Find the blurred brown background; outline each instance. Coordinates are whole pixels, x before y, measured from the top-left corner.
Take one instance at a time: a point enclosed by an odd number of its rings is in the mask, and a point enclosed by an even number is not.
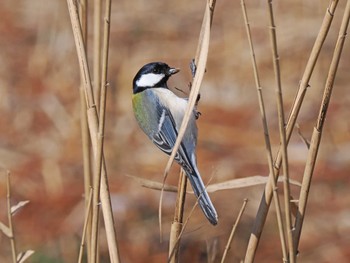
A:
[[[30,203],[14,217],[15,232],[19,251],[30,249],[37,251],[28,262],[76,262],[84,215],[79,89],[79,70],[66,1],[19,1],[1,0],[0,7],[0,162],[2,171],[0,177],[0,220],[7,224],[6,209],[6,169],[12,173],[12,203],[30,199]],[[108,103],[105,140],[105,153],[122,262],[165,262],[167,254],[167,238],[174,207],[175,193],[166,193],[163,204],[164,242],[159,244],[158,215],[159,192],[141,187],[130,175],[160,181],[168,158],[152,145],[136,125],[131,106],[131,81],[138,69],[149,61],[163,61],[174,67],[180,67],[182,71],[171,79],[170,86],[186,90],[191,77],[188,65],[195,53],[204,7],[204,1],[163,1],[122,0],[113,1],[110,50]],[[256,175],[266,175],[268,171],[259,110],[245,29],[239,1],[218,0],[214,17],[207,70],[201,91],[198,152],[199,168],[206,183],[212,177],[213,183]],[[299,262],[348,262],[350,258],[350,193],[349,189],[350,149],[349,93],[350,47],[347,39],[339,67],[313,180],[307,214],[300,245]],[[263,185],[247,188],[223,191],[210,194],[220,216],[219,226],[213,228],[197,210],[190,221],[182,241],[181,262],[207,262],[206,255],[207,246],[214,246],[220,259],[232,225],[245,197],[250,200],[237,232],[229,255],[231,262],[239,262],[243,257],[252,225],[263,190]],[[286,115],[288,113],[313,44],[329,1],[285,1],[274,1]],[[260,72],[274,153],[279,145],[274,79],[270,48],[266,1],[246,0],[258,64]],[[346,1],[340,1],[333,23],[311,80],[298,121],[303,135],[309,139],[318,113],[324,85]],[[272,205],[255,262],[281,262],[281,253],[274,209]],[[301,181],[308,149],[297,134],[292,136],[289,149],[290,171],[292,179]],[[0,234],[0,262],[10,262],[10,241]],[[104,235],[101,230],[101,262],[109,262]],[[174,165],[167,183],[176,184],[179,167]],[[92,21],[91,15],[89,34],[89,60],[92,58]],[[187,215],[196,199],[188,195],[186,210]],[[299,189],[292,186],[292,195],[297,198]]]

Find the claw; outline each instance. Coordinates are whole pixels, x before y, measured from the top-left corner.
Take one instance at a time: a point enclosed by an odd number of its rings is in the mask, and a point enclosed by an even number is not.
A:
[[[190,63],[190,68],[192,75],[193,79],[196,73],[197,67],[195,63],[195,61],[193,58]]]
[[[195,116],[196,120],[199,119],[200,116],[202,115],[201,112],[200,112],[196,110],[195,111]]]

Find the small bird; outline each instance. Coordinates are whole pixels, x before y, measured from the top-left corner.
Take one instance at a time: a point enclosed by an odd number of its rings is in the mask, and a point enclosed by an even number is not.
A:
[[[170,155],[176,140],[185,112],[188,103],[187,99],[178,97],[168,88],[167,83],[170,76],[179,72],[179,69],[170,67],[166,64],[161,62],[153,62],[143,66],[138,72],[133,80],[133,93],[132,100],[134,113],[139,126],[155,145],[166,154]],[[204,214],[212,225],[216,225],[218,221],[217,213],[212,203],[206,190],[197,167],[196,155],[197,133],[196,119],[198,112],[194,110],[175,158],[178,164],[182,166],[191,184],[200,206]]]

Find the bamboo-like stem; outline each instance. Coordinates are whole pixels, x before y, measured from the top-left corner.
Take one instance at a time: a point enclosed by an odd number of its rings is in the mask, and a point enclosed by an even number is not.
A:
[[[79,60],[80,74],[82,78],[87,108],[89,109],[95,107],[95,103],[94,99],[93,92],[89,70],[84,43],[83,37],[80,25],[80,22],[78,17],[77,4],[75,0],[67,0],[68,8],[72,25],[73,34],[77,51],[77,55]]]
[[[108,84],[107,81],[108,66],[109,50],[110,30],[111,12],[111,0],[106,0],[105,7],[104,30],[103,46],[102,77],[101,89],[100,110],[100,117],[104,123],[106,107],[106,97]],[[113,216],[111,208],[111,202],[108,187],[107,176],[106,180],[102,180],[102,187],[107,187],[107,191],[103,191],[103,194],[100,194],[102,204],[110,204],[108,212],[111,213],[109,217],[105,218],[105,226],[106,230],[110,256],[111,258],[111,262],[120,262],[119,252],[115,229],[114,224]],[[104,137],[104,124],[101,133]],[[108,232],[113,232],[113,234],[108,235]],[[100,127],[102,127],[102,122],[100,122]],[[101,173],[103,179],[103,169]],[[107,184],[104,186],[104,182]]]
[[[197,66],[196,73],[194,77],[188,102],[186,109],[178,134],[176,141],[173,147],[172,152],[168,160],[167,164],[165,168],[163,179],[163,184],[164,184],[181,142],[187,127],[189,120],[193,113],[193,110],[195,106],[205,71],[208,53],[209,52],[210,32],[211,25],[215,6],[216,0],[208,0],[206,4],[200,35],[197,47],[196,57],[195,61]],[[162,226],[161,219],[162,209],[162,205],[163,189],[160,194],[159,213],[159,217],[160,237],[162,237]]]
[[[224,263],[226,259],[227,254],[231,246],[234,235],[239,222],[240,222],[242,216],[247,204],[248,200],[249,199],[244,199],[244,201],[237,218],[233,226],[228,240],[222,257],[221,262],[222,263]]]
[[[80,114],[81,128],[82,140],[83,162],[84,178],[85,208],[86,214],[88,210],[89,211],[87,215],[88,220],[87,223],[86,237],[87,257],[87,262],[90,263],[91,243],[91,209],[87,209],[90,205],[89,198],[89,194],[91,191],[91,164],[90,141],[89,137],[90,137],[88,125],[87,121],[86,104],[82,77],[81,75],[80,96]],[[81,0],[79,6],[79,16],[84,40],[85,50],[87,49],[87,33],[88,29],[87,18],[87,12],[88,8],[87,4],[87,0]]]
[[[260,79],[258,71],[252,39],[251,34],[249,22],[244,0],[241,0],[241,4],[247,33],[250,50],[253,68],[255,81],[258,97],[260,111],[262,122],[264,134],[265,144],[268,162],[269,168],[269,182],[267,182],[271,184],[272,189],[274,189],[273,194],[274,201],[276,209],[276,214],[281,243],[283,258],[285,261],[287,258],[287,251],[285,238],[285,234],[283,225],[282,214],[278,195],[273,166],[273,160],[270,139],[264,103],[262,92],[262,88],[260,83]]]
[[[288,121],[286,127],[287,141],[288,143],[290,138],[296,122],[306,91],[309,86],[309,82],[310,80],[324,42],[328,34],[334,15],[338,2],[338,0],[331,0],[329,5],[327,9],[319,32],[316,39],[308,60],[302,77],[300,82],[298,91],[294,100],[292,108],[288,118]],[[281,164],[281,154],[279,150],[275,163],[275,169],[278,170]]]
[[[303,223],[311,184],[312,177],[316,161],[324,124],[334,85],[334,82],[342,52],[348,28],[350,16],[350,1],[348,0],[345,9],[341,25],[337,42],[334,51],[328,74],[325,86],[325,88],[317,121],[312,136],[310,146],[304,173],[302,185],[300,193],[298,211],[295,224],[294,245],[296,252],[298,249],[299,242]]]
[[[99,118],[99,123],[97,135],[97,153],[95,159],[95,169],[93,177],[93,187],[92,210],[91,239],[91,255],[90,255],[92,262],[98,262],[99,258],[98,239],[99,241],[99,218],[100,210],[99,205],[101,174],[102,164],[103,142],[103,136],[100,132],[101,115]],[[101,48],[101,32],[100,28],[101,24],[101,0],[94,0],[94,31],[93,46],[94,50],[93,63],[93,76],[94,96],[96,104],[96,111],[98,107],[100,84],[100,80]]]
[[[181,238],[183,233],[186,228],[187,224],[193,213],[198,204],[199,197],[198,197],[196,202],[189,213],[185,221],[182,225],[180,233],[179,233],[177,238],[173,246],[174,249],[178,244]],[[175,250],[173,249],[169,251],[169,254],[167,262],[170,263],[173,257]]]
[[[312,74],[325,39],[328,34],[329,29],[333,19],[334,13],[338,3],[338,0],[331,0],[330,4],[326,11],[320,30],[317,36],[300,83],[286,126],[286,139],[288,144],[290,138],[298,115]],[[251,235],[249,240],[245,258],[245,263],[252,263],[254,259],[259,242],[271,202],[274,189],[272,188],[270,184],[266,184],[265,188],[259,207]],[[275,180],[277,180],[282,159],[281,156],[281,152],[279,151],[274,163],[275,175],[276,175]]]
[[[197,68],[189,98],[187,107],[181,126],[179,130],[177,139],[173,148],[171,156],[169,158],[164,174],[167,175],[177,152],[185,132],[188,123],[194,109],[201,84],[204,76],[209,47],[210,37],[210,27],[212,22],[211,19],[212,19],[216,1],[214,0],[209,0],[207,3],[203,19],[202,27],[198,44],[197,48],[196,57],[195,61],[198,67]]]
[[[99,125],[97,137],[98,147],[97,151],[96,166],[96,171],[94,179],[93,212],[92,227],[93,225],[92,234],[93,235],[92,242],[92,251],[94,251],[94,254],[92,254],[92,259],[96,261],[97,259],[97,244],[99,208],[100,185],[101,179],[102,162],[103,150],[104,137],[105,119],[106,101],[107,89],[107,78],[109,46],[110,25],[111,9],[111,0],[106,0],[104,28],[103,54],[102,69],[102,86],[100,90],[100,108]]]
[[[96,105],[98,109],[99,107],[99,102],[96,98],[100,98],[101,86],[101,14],[102,0],[94,0],[94,20],[93,18],[94,23],[93,30],[94,30],[93,39],[93,62],[94,60],[93,67],[93,79],[94,93],[96,100]]]
[[[73,0],[67,0],[68,8],[72,25],[73,33],[76,46],[80,70],[83,77],[84,89],[86,100],[89,129],[91,137],[93,151],[95,159],[97,159],[97,147],[98,119],[96,108],[94,101],[90,76],[82,35],[78,17],[76,2]],[[104,221],[106,229],[106,233],[111,262],[119,262],[119,257],[116,234],[114,227],[114,223],[113,214],[109,192],[108,181],[104,157],[102,156],[101,185],[100,196]]]
[[[169,256],[168,261],[173,263],[178,262],[179,245],[182,229],[183,216],[185,200],[187,183],[187,178],[183,169],[181,169],[179,180],[179,186],[175,210],[174,219],[171,228],[169,247]],[[195,59],[196,64],[199,60],[201,55],[203,59],[203,49],[206,53],[208,52],[210,28],[212,24],[212,22],[216,0],[208,0],[207,5],[202,23],[199,39],[197,47]],[[178,148],[179,147],[175,145],[173,148],[172,155],[169,159],[165,172],[166,175],[174,158]],[[197,101],[192,99],[193,103],[190,104],[187,109],[188,112],[192,112],[196,102]],[[184,131],[188,122],[184,117],[180,130],[184,125]],[[200,85],[196,85],[198,89],[196,94],[191,97],[196,99],[199,92]],[[195,87],[195,82],[199,79],[199,83],[203,77],[196,79],[196,74],[192,77],[194,78],[193,82]],[[177,140],[180,143],[182,139],[181,135],[179,133]],[[207,45],[208,46],[203,48],[203,45]],[[204,63],[206,65],[206,57]],[[190,97],[193,93],[191,91]],[[161,215],[161,209],[160,212]]]
[[[11,172],[7,171],[7,207],[8,221],[10,233],[10,241],[11,247],[12,259],[13,263],[15,263],[17,262],[17,258],[16,243],[14,233],[14,228],[12,223],[11,204],[11,194],[10,177],[10,173]]]
[[[92,195],[92,190],[90,187],[90,192],[88,196],[88,202],[85,213],[85,216],[83,229],[81,242],[78,259],[78,263],[81,263],[84,249],[84,245],[85,239],[88,240],[89,240],[88,236],[86,239],[86,236],[88,229],[89,224],[91,215],[91,211]],[[89,252],[87,249],[87,253],[86,253],[89,259]]]
[[[294,246],[293,242],[292,229],[292,219],[291,215],[290,194],[289,174],[287,146],[285,124],[285,120],[283,104],[282,87],[281,82],[279,58],[278,52],[276,30],[273,11],[272,0],[268,0],[268,9],[270,21],[270,38],[272,50],[273,61],[276,83],[277,112],[278,112],[279,129],[281,145],[282,155],[282,165],[284,176],[283,187],[284,185],[284,199],[285,217],[287,238],[288,242],[289,260],[292,263],[296,262],[295,261]]]
[[[209,27],[211,28],[214,12],[215,7],[216,3],[216,0],[207,0],[208,4],[208,9],[205,10],[205,12],[202,23],[199,38],[199,42],[198,42],[194,60],[196,65],[198,62],[204,39],[204,35],[206,30],[208,20],[206,19],[209,19]]]
[[[169,260],[171,263],[175,263],[179,261],[179,246],[180,234],[182,229],[184,209],[186,194],[187,182],[187,178],[185,173],[183,169],[181,169],[179,177],[178,188],[174,217],[174,219],[172,223],[170,232],[169,249]],[[171,251],[174,251],[172,255],[171,256]]]
[[[100,103],[100,125],[99,125],[102,130],[104,129],[104,123],[106,107],[106,94],[108,85],[107,81],[108,71],[109,46],[110,36],[110,32],[111,10],[111,0],[106,0],[105,8],[104,29],[103,49],[102,66],[101,81],[101,85],[100,90],[101,88]]]

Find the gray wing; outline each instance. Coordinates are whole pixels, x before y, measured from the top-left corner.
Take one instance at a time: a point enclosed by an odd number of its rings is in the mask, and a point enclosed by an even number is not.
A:
[[[166,108],[160,105],[157,110],[160,116],[158,128],[157,132],[154,134],[152,139],[154,144],[160,149],[167,154],[170,155],[175,144],[178,134],[175,121],[170,111]],[[175,160],[187,171],[190,173],[193,173],[193,169],[190,157],[183,144],[181,143],[177,152],[175,156]]]
[[[189,157],[194,157],[189,154],[184,146],[183,142],[181,142],[177,153],[175,156],[175,160],[183,167],[192,186],[193,190],[195,194],[198,199],[199,204],[203,212],[210,222],[214,225],[216,225],[218,221],[217,217],[217,213],[214,207],[206,190],[203,182],[196,167],[195,161]],[[160,106],[159,108],[161,112],[158,116],[160,116],[158,130],[158,132],[153,135],[153,139],[154,144],[164,152],[170,155],[176,140],[178,133],[177,133],[175,121],[169,110],[165,108]]]

